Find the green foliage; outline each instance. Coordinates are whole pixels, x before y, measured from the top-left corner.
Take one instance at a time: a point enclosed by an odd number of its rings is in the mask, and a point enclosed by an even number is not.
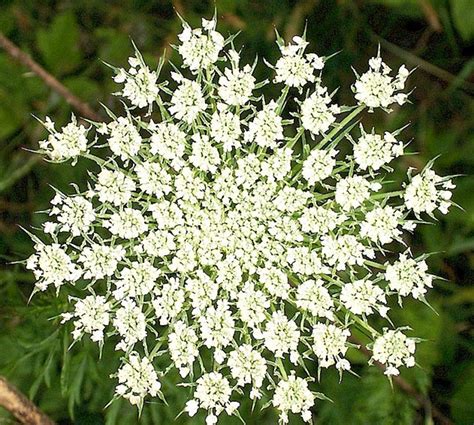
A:
[[[284,38],[302,32],[307,19],[307,36],[313,50],[322,55],[340,51],[328,64],[323,81],[332,89],[343,86],[336,95],[338,103],[348,103],[353,74],[347,71],[351,65],[362,71],[380,42],[385,60],[395,68],[402,63],[419,68],[410,78],[413,104],[389,116],[377,113],[364,117],[377,128],[395,130],[409,121],[413,123],[401,135],[420,156],[407,156],[397,169],[399,180],[404,179],[407,167],[422,168],[428,158],[441,154],[434,167],[441,174],[460,174],[453,200],[465,209],[454,210],[436,226],[426,226],[417,231],[410,242],[416,252],[438,252],[428,260],[433,271],[447,280],[437,282],[428,299],[439,315],[428,308],[408,301],[403,313],[394,306],[394,321],[411,326],[426,341],[419,344],[417,359],[420,367],[402,374],[419,391],[429,395],[434,404],[457,424],[466,425],[474,423],[472,400],[474,376],[472,325],[474,293],[472,286],[474,258],[474,102],[472,43],[474,36],[474,8],[471,0],[431,0],[311,1],[270,0],[263,2],[228,0],[216,2],[220,20],[219,29],[225,34],[242,30],[235,44],[245,45],[246,63],[268,55],[277,28]],[[66,332],[57,330],[58,316],[64,309],[64,300],[51,294],[35,296],[28,306],[33,278],[18,265],[13,266],[8,262],[27,257],[32,251],[31,241],[18,225],[28,228],[38,225],[42,218],[33,212],[44,209],[53,195],[50,183],[66,192],[72,180],[84,186],[87,177],[85,163],[72,167],[48,164],[24,149],[34,149],[45,132],[32,116],[52,115],[58,123],[66,123],[72,111],[65,101],[25,68],[0,51],[0,374],[6,375],[50,415],[63,424],[172,424],[185,403],[185,389],[164,383],[168,406],[161,402],[147,404],[139,421],[135,409],[120,400],[103,410],[113,395],[113,381],[107,377],[116,371],[119,353],[105,350],[101,361],[94,345],[85,340],[70,348],[71,340]],[[71,90],[100,112],[99,100],[116,112],[122,111],[119,100],[107,94],[118,90],[102,60],[122,67],[133,50],[129,39],[133,39],[151,65],[169,43],[174,43],[181,27],[170,2],[135,1],[107,2],[92,0],[85,2],[12,0],[1,3],[0,29]],[[340,385],[337,374],[322,373],[321,388],[334,402],[318,401],[316,408],[319,424],[397,424],[430,423],[431,419],[407,395],[389,384],[379,371],[366,368],[363,354],[350,354],[359,377],[346,375]],[[201,16],[211,16],[215,3],[192,0],[173,4],[191,23],[198,25]],[[249,413],[248,424],[276,424],[276,416],[270,411]],[[438,34],[431,27],[423,3],[427,4],[442,27]],[[176,424],[199,423],[183,415],[176,420]],[[260,63],[256,70],[259,78],[269,71]],[[220,424],[237,424],[239,420],[222,418]],[[168,47],[167,53],[172,61],[179,59]]]

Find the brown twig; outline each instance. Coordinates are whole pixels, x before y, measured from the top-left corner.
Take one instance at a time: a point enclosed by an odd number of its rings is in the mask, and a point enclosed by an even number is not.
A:
[[[27,425],[54,425],[55,423],[28,399],[3,377],[0,377],[0,406],[4,407],[9,412],[21,423]]]
[[[432,405],[431,400],[418,392],[411,384],[399,376],[393,376],[392,381],[404,392],[417,401],[420,406],[424,409],[426,413],[436,419],[438,424],[443,425],[453,425],[452,421],[441,412],[437,407]],[[359,346],[359,351],[369,358],[372,356],[371,352],[359,341],[355,337],[350,337],[351,342]],[[380,370],[385,371],[386,367],[385,365],[378,362],[373,362]]]
[[[101,117],[85,102],[81,100],[49,73],[40,65],[31,58],[28,54],[24,52],[3,34],[0,31],[0,47],[4,49],[6,53],[28,68],[37,75],[51,88],[64,98],[66,102],[70,104],[77,112],[85,118],[91,119],[95,121],[101,121]]]

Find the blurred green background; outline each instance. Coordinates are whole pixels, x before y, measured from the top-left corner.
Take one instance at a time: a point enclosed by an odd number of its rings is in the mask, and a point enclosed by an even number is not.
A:
[[[251,62],[257,54],[273,62],[278,52],[275,43],[275,27],[287,40],[307,27],[310,50],[325,55],[340,51],[327,65],[323,80],[331,90],[341,86],[336,101],[351,105],[352,66],[363,73],[380,43],[385,61],[395,69],[402,63],[418,68],[409,80],[412,103],[391,114],[377,113],[364,116],[366,126],[374,125],[379,130],[395,130],[410,121],[411,125],[402,133],[405,141],[413,140],[408,150],[420,153],[398,162],[396,176],[402,181],[409,166],[420,168],[433,156],[441,155],[434,165],[439,174],[461,174],[453,199],[465,210],[454,209],[436,225],[422,226],[412,238],[413,253],[436,252],[429,260],[432,272],[447,279],[437,283],[428,298],[438,314],[421,304],[408,302],[405,309],[392,312],[396,324],[412,326],[414,335],[427,339],[418,348],[417,360],[420,366],[401,375],[455,424],[474,424],[473,300],[474,226],[474,76],[474,2],[470,0],[265,0],[171,1],[30,0],[0,0],[0,30],[84,101],[101,113],[100,101],[116,112],[122,110],[119,100],[109,93],[118,90],[102,60],[122,67],[133,50],[129,39],[133,39],[149,63],[155,65],[166,47],[169,58],[179,60],[169,48],[181,30],[175,10],[197,27],[202,16],[210,17],[217,6],[220,31],[225,34],[241,31],[236,44],[245,46],[244,62]],[[60,312],[59,301],[51,295],[39,295],[26,305],[33,286],[32,276],[9,262],[29,256],[33,245],[19,226],[30,228],[43,220],[35,211],[45,209],[53,194],[50,184],[64,191],[72,181],[85,187],[86,165],[50,165],[26,150],[35,148],[45,131],[30,114],[51,116],[60,126],[69,119],[72,108],[40,79],[0,50],[0,371],[61,424],[172,424],[185,403],[187,390],[165,384],[169,408],[160,403],[147,405],[140,421],[134,408],[122,402],[103,410],[113,393],[114,381],[107,376],[117,368],[117,354],[107,350],[99,362],[97,350],[86,341],[77,345],[66,355],[70,341],[67,332],[50,319]],[[317,402],[315,413],[318,424],[422,424],[443,423],[432,417],[430,405],[422,406],[396,386],[392,389],[378,369],[365,367],[365,357],[353,355],[351,359],[360,378],[347,375],[339,385],[337,376],[323,372],[321,390],[335,402]],[[249,423],[276,424],[276,415],[271,411],[246,415]],[[200,423],[183,415],[175,423]],[[261,64],[256,71],[262,80],[268,70]],[[8,416],[0,410],[0,423],[9,423]],[[221,423],[239,423],[222,418]]]

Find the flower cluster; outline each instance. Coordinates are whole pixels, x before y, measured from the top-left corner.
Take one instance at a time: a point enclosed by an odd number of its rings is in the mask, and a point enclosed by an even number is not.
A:
[[[217,32],[215,19],[203,22],[203,29],[192,29],[185,23],[176,48],[183,58],[183,69],[175,68],[170,82],[157,83],[159,71],[151,71],[137,51],[128,71],[116,69],[115,83],[124,84],[119,93],[129,105],[123,115],[85,128],[74,119],[58,133],[48,120],[49,140],[40,143],[41,151],[54,162],[82,157],[101,166],[86,188],[68,196],[57,191],[44,228],[45,238],[34,237],[36,251],[25,264],[35,274],[37,290],[67,291],[69,285],[77,285],[62,321],[72,323],[75,341],[86,335],[101,345],[112,339],[123,356],[118,372],[116,394],[141,407],[146,397],[161,397],[160,385],[173,367],[194,393],[184,409],[192,417],[200,408],[207,413],[206,424],[215,424],[222,413],[238,415],[240,397],[269,398],[285,424],[294,413],[310,423],[318,386],[306,371],[334,367],[341,373],[351,369],[348,352],[357,346],[350,343],[354,328],[370,336],[374,361],[384,363],[387,375],[397,374],[400,366],[414,366],[414,341],[398,330],[376,330],[371,322],[374,317],[389,321],[389,296],[423,298],[433,279],[423,259],[413,259],[407,250],[394,262],[389,251],[398,251],[405,231],[414,229],[421,214],[445,213],[450,205],[451,180],[437,176],[430,166],[410,179],[404,190],[394,190],[385,175],[392,170],[387,164],[405,152],[398,132],[378,134],[354,126],[363,111],[404,103],[406,95],[401,93],[408,73],[403,66],[394,79],[379,55],[369,61],[370,70],[355,81],[356,106],[336,106],[320,75],[326,59],[305,51],[309,43],[297,36],[289,45],[278,39],[282,57],[272,66],[281,95],[267,100],[258,91],[264,84],[252,76],[254,66],[241,66],[239,53]],[[156,368],[157,357],[171,366]],[[294,101],[288,102],[291,90],[295,90]],[[148,113],[132,113],[146,107]]]

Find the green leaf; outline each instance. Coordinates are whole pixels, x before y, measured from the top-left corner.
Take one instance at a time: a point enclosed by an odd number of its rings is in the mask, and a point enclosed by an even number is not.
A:
[[[472,0],[451,0],[450,3],[451,7],[452,17],[455,27],[463,39],[467,41],[474,37],[474,9],[473,5]]]
[[[69,73],[77,68],[81,61],[82,57],[79,46],[79,38],[80,34],[76,20],[72,13],[66,13],[61,15],[56,16],[48,29],[39,29],[37,35],[38,46],[45,64],[50,71],[57,76],[63,75]]]

